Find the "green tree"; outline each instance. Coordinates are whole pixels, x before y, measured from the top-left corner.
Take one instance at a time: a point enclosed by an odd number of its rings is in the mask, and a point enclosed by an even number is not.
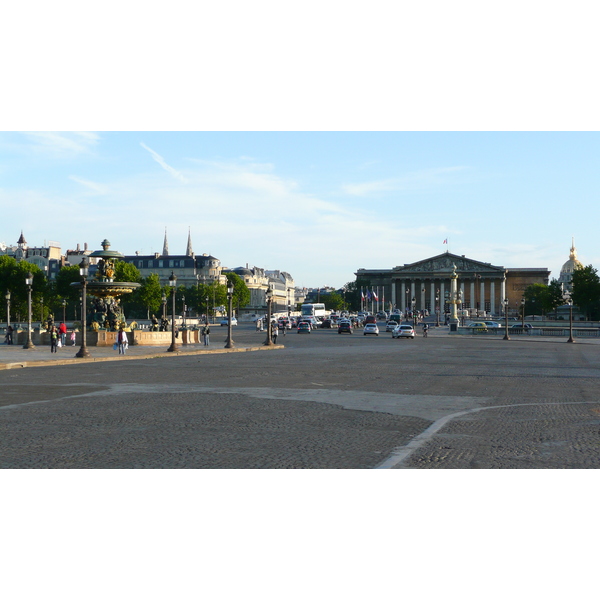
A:
[[[143,279],[141,287],[137,290],[137,300],[147,309],[147,313],[152,314],[158,314],[162,306],[163,287],[161,286],[158,274],[152,273]]]
[[[114,281],[119,282],[136,282],[138,283],[142,281],[141,275],[139,269],[134,265],[121,260],[115,262],[115,270]]]
[[[574,305],[578,306],[581,311],[585,313],[588,320],[595,320],[600,318],[600,279],[595,268],[591,265],[584,267],[579,267],[574,270],[571,283],[572,287],[571,297]]]
[[[336,311],[340,311],[344,309],[345,305],[344,299],[341,295],[336,292],[332,292],[330,293],[321,295],[321,301],[324,303],[327,310]]]
[[[237,308],[237,314],[239,315],[240,308],[247,306],[250,302],[251,296],[249,289],[243,279],[237,274],[229,271],[226,275],[228,282],[233,283],[234,290],[232,300],[233,306]]]
[[[27,318],[28,290],[25,281],[29,272],[33,274],[32,297],[32,320],[42,320],[42,299],[47,300],[51,298],[52,289],[42,271],[38,266],[26,261],[17,261],[12,257],[4,255],[0,257],[0,292],[4,298],[7,290],[11,292],[11,319],[22,321]],[[48,314],[48,307],[46,302],[44,313]],[[6,305],[1,312],[6,313]]]
[[[359,311],[361,308],[361,289],[365,290],[371,287],[371,283],[370,280],[362,278],[358,278],[354,281],[348,282],[343,288],[347,305],[353,311]]]

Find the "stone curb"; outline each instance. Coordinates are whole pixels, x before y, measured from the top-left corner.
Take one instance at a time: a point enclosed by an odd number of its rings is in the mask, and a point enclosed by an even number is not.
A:
[[[0,370],[6,370],[30,367],[57,366],[79,364],[87,364],[97,362],[140,360],[162,358],[167,358],[177,356],[185,356],[217,354],[247,352],[269,350],[281,350],[286,347],[282,345],[277,345],[273,346],[257,346],[226,349],[198,350],[169,352],[165,351],[158,353],[139,355],[141,356],[129,355],[120,355],[105,357],[75,358],[50,360],[10,362],[0,363]]]

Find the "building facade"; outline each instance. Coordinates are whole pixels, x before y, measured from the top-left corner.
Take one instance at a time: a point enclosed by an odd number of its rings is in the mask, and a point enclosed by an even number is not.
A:
[[[417,310],[422,310],[448,312],[450,303],[451,277],[454,266],[458,277],[458,288],[460,292],[461,308],[466,309],[484,311],[491,314],[504,314],[502,300],[507,298],[509,302],[509,314],[519,309],[523,293],[527,286],[536,283],[548,284],[550,273],[547,269],[541,268],[509,269],[446,252],[434,257],[390,269],[359,269],[355,274],[360,283],[363,279],[372,288],[378,287],[385,300],[385,307],[404,311],[410,310],[413,304]]]

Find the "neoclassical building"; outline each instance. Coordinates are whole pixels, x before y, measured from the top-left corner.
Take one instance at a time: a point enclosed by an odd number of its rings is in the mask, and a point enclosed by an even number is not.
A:
[[[543,268],[505,268],[447,252],[436,256],[413,263],[388,269],[359,269],[355,274],[358,280],[368,281],[371,288],[379,288],[380,293],[385,299],[385,305],[404,311],[411,306],[414,298],[416,310],[427,310],[434,312],[438,305],[435,298],[439,298],[440,312],[446,312],[450,299],[451,277],[454,266],[458,277],[458,288],[461,292],[462,308],[483,310],[492,314],[503,314],[502,300],[507,298],[509,302],[509,314],[519,309],[525,288],[534,283],[549,284],[550,270]]]
[[[570,251],[569,259],[563,264],[558,281],[562,286],[564,291],[572,292],[572,279],[575,269],[583,267],[582,263],[577,259],[577,251],[574,245],[574,239],[572,239],[572,245]]]

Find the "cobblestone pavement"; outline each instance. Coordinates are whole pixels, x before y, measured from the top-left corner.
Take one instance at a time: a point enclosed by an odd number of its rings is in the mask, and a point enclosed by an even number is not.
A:
[[[339,335],[328,330],[281,336],[285,348],[274,352],[207,353],[111,362],[79,361],[75,364],[0,371],[0,465],[4,468],[374,468],[593,468],[600,466],[600,400],[598,396],[600,345],[593,339],[570,344],[556,339],[513,339],[449,336],[443,330],[433,331],[427,339],[393,340],[388,336]],[[241,347],[259,346],[265,334],[240,325],[233,335]],[[215,349],[226,335],[216,328]]]

